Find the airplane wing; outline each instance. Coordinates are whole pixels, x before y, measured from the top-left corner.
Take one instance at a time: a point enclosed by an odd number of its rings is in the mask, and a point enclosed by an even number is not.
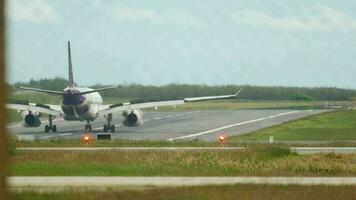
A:
[[[54,116],[61,116],[62,114],[61,110],[59,105],[49,105],[45,104],[23,103],[7,103],[6,106],[7,109],[19,110],[24,111],[28,111],[37,112]]]
[[[176,100],[158,101],[145,102],[129,103],[131,102],[126,103],[116,104],[111,105],[102,107],[103,109],[98,112],[98,115],[101,116],[106,115],[117,112],[121,112],[127,110],[138,109],[156,107],[164,106],[177,105],[183,104],[186,102],[190,102],[201,101],[219,99],[235,98],[242,90],[241,88],[237,93],[230,95],[211,96],[199,97],[195,97],[185,98],[180,100]]]
[[[169,101],[163,101],[151,102],[137,103],[133,103],[127,102],[129,103],[115,104],[111,105],[107,108],[100,111],[98,113],[99,116],[107,115],[112,113],[121,112],[126,110],[139,109],[155,107],[163,106],[176,105],[184,104],[184,100],[171,100]]]

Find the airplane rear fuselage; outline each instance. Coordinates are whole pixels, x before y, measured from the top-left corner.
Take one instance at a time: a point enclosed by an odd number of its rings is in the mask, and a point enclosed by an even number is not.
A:
[[[97,114],[100,106],[103,102],[101,95],[97,92],[81,95],[75,93],[82,92],[93,91],[93,89],[84,87],[68,87],[64,89],[65,94],[61,100],[60,103],[63,113],[63,118],[66,120],[73,120],[71,121],[81,120],[92,121],[97,118]]]

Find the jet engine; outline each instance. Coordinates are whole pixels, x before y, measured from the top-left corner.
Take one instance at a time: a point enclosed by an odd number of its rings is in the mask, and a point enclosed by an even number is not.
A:
[[[128,110],[123,112],[123,116],[125,119],[123,123],[124,125],[129,127],[132,126],[139,126],[143,124],[143,112],[141,110],[137,109],[133,110]]]
[[[26,127],[37,127],[41,125],[40,117],[40,113],[36,112],[27,111],[23,111],[22,113],[21,111],[21,115],[23,118],[23,125]]]

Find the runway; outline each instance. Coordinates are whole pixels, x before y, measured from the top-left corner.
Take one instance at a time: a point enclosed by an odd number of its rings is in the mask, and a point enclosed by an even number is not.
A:
[[[257,130],[308,116],[325,112],[325,110],[211,110],[207,111],[166,112],[148,112],[144,113],[144,124],[139,127],[126,127],[122,125],[123,117],[118,114],[114,115],[113,121],[116,125],[116,132],[112,134],[112,139],[149,140],[167,140],[171,141],[182,140],[193,140],[216,141],[217,137],[222,134],[229,136],[243,134]],[[43,122],[41,126],[36,128],[28,128],[22,127],[20,123],[8,125],[10,132],[24,139],[31,139],[48,140],[56,138],[69,139],[79,139],[85,133],[84,128],[85,122],[71,121],[66,121],[59,119],[54,123],[57,125],[58,133],[44,133],[44,126],[48,122]],[[92,123],[93,130],[92,133],[94,135],[102,132],[102,127],[105,122],[105,118],[99,118]]]
[[[90,187],[94,188],[126,186],[188,186],[221,185],[247,184],[280,185],[356,185],[356,177],[105,177],[101,176],[93,177],[70,176],[60,177],[52,177],[38,176],[34,177],[28,176],[30,177],[8,177],[7,181],[10,188],[19,187],[31,187],[32,190],[38,187],[42,190],[44,186],[56,190],[61,187]]]

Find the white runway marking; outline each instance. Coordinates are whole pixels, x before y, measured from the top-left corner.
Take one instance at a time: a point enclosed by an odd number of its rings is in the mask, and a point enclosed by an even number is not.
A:
[[[172,141],[182,139],[190,138],[199,136],[211,133],[222,130],[234,127],[257,122],[262,121],[264,120],[278,117],[291,114],[297,113],[300,111],[291,111],[289,112],[281,113],[267,117],[264,117],[256,119],[243,122],[232,124],[225,126],[209,130],[193,134],[189,135],[181,136],[179,137],[169,138],[168,141]]]
[[[50,135],[46,136],[38,137],[41,139],[46,139],[54,137],[56,137],[56,135]]]
[[[45,187],[50,187],[54,189],[58,189],[58,187],[92,187],[96,188],[101,187],[130,186],[193,186],[216,185],[254,184],[283,185],[356,185],[356,177],[145,177],[105,176],[86,177],[80,176],[60,176],[49,177],[43,176],[15,176],[13,177],[7,177],[7,181],[10,187],[32,187],[39,187],[38,189]]]
[[[22,123],[18,123],[20,124],[12,125],[7,126],[7,128],[12,128],[21,127],[22,125]]]
[[[74,134],[72,133],[61,133],[63,134],[59,134],[59,136],[66,136]]]

